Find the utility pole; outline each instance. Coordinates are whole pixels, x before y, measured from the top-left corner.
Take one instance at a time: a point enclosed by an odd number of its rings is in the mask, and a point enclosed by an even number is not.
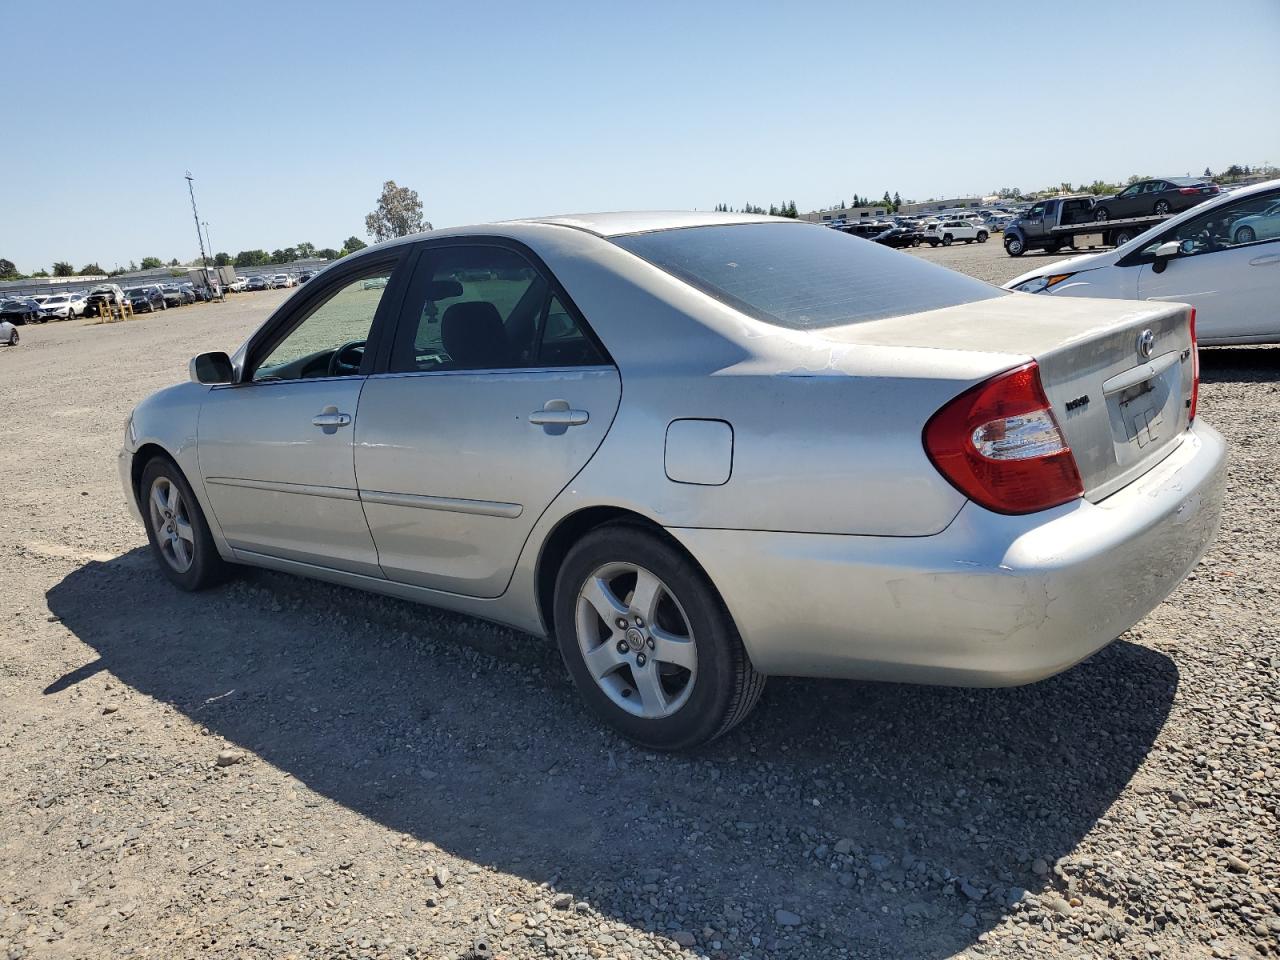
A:
[[[197,228],[197,236],[201,254],[202,272],[202,284],[207,290],[211,289],[208,276],[208,262],[205,249],[205,236],[201,229],[201,223],[194,197],[193,182],[194,178],[188,169],[184,174],[188,184],[195,224]]]

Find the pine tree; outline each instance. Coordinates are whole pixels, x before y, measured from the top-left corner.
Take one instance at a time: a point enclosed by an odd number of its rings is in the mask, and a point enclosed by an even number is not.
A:
[[[895,213],[898,212],[901,206],[902,202],[901,198],[898,192],[895,191],[893,198],[893,209]]]

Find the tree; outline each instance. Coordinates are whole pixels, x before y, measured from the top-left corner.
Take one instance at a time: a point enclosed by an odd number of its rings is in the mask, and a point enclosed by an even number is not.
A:
[[[56,277],[65,277],[74,275],[74,269],[69,262],[62,261],[54,262],[53,269],[53,275]]]
[[[348,253],[353,253],[359,250],[366,248],[368,245],[357,237],[353,235],[346,240],[344,244],[344,250]]]
[[[0,280],[12,279],[16,279],[20,277],[15,264],[11,261],[4,258],[0,258]]]
[[[338,259],[342,256],[341,252],[332,248],[323,248],[315,251],[315,256],[322,259],[329,260],[334,260]]]
[[[243,250],[238,253],[234,259],[234,265],[237,267],[260,266],[265,265],[271,262],[270,256],[265,250],[257,249],[252,250]]]
[[[902,201],[899,193],[895,191],[892,199],[893,201],[893,209],[895,213],[898,212],[902,204]]]
[[[29,276],[32,278],[46,278],[51,275],[47,271],[43,270],[39,270],[34,272]]]
[[[164,265],[160,258],[156,257],[144,257],[141,262],[141,269],[145,270],[158,269]]]
[[[1204,170],[1203,176],[1210,179],[1213,175],[1210,167],[1206,166]]]
[[[94,275],[105,275],[106,271],[99,265],[95,262],[83,265],[78,274],[87,276]]]
[[[392,180],[387,180],[384,185],[375,210],[365,217],[366,232],[378,242],[432,229],[431,223],[423,219],[421,201],[416,191],[406,187],[400,187]]]
[[[279,249],[273,251],[270,256],[270,262],[277,264],[287,263],[297,259],[297,253],[294,247]]]
[[[308,242],[304,242],[296,245],[295,249],[297,253],[298,258],[309,258],[315,256],[316,249],[314,245]]]
[[[214,265],[219,267],[232,265],[232,258],[227,252],[219,252],[214,257]]]
[[[784,216],[794,219],[798,219],[798,212],[796,204],[794,200],[793,200],[788,203]]]

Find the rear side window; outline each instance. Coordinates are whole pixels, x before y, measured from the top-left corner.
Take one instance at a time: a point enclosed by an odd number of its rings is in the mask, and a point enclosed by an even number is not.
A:
[[[503,247],[478,245],[431,248],[423,258],[405,309],[408,327],[399,335],[391,366],[393,372],[506,369],[593,365],[604,362],[602,354],[577,318],[564,305],[546,276],[519,252]]]
[[[818,329],[931,310],[1005,295],[1006,291],[888,247],[815,225],[762,223],[688,228],[617,237],[613,242],[714,298],[758,320],[791,329]]]

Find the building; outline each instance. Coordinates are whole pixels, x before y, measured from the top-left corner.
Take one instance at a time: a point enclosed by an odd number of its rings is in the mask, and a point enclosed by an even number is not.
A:
[[[977,208],[983,205],[982,198],[974,197],[964,197],[960,198],[932,200],[920,202],[905,202],[900,205],[898,213],[905,215],[913,215],[933,213],[940,211],[973,208]]]
[[[800,214],[798,219],[816,223],[830,223],[837,222],[854,223],[862,221],[871,221],[888,215],[892,212],[884,206],[863,206],[861,207],[843,207]]]

